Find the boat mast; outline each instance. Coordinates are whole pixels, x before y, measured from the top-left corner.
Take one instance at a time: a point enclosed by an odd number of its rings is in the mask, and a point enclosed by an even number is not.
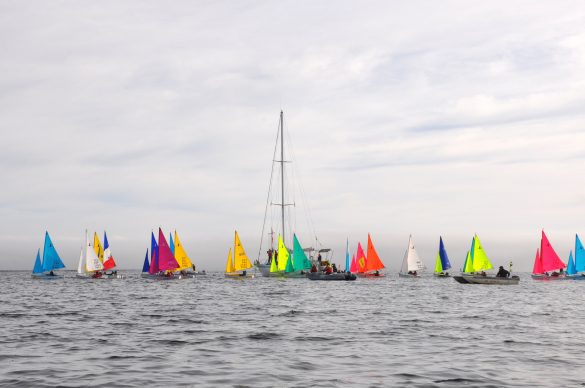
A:
[[[281,145],[281,156],[280,160],[281,166],[281,196],[282,204],[281,208],[282,228],[282,238],[284,243],[285,241],[285,202],[284,179],[284,153],[283,130],[283,112],[281,109],[280,116],[280,127],[281,131],[280,135]]]

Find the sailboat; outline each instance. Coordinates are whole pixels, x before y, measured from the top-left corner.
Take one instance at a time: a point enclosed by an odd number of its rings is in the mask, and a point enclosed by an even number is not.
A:
[[[54,271],[65,268],[65,266],[55,248],[47,231],[46,230],[43,252],[42,261],[40,254],[40,249],[38,249],[32,274],[33,279],[34,278],[53,279],[62,278],[62,275],[57,275]]]
[[[358,263],[359,267],[358,270],[357,275],[361,277],[384,277],[386,274],[379,272],[386,267],[379,257],[376,251],[371,238],[370,234],[368,232],[367,256],[365,256],[361,247],[361,244],[358,244],[358,257],[360,257]]]
[[[179,267],[175,270],[179,272],[179,278],[192,278],[196,275],[206,275],[205,271],[199,272],[195,271],[195,266],[187,254],[179,238],[177,231],[175,231],[174,236],[175,234],[174,241],[171,235],[170,238],[171,244],[173,247],[172,252],[179,265]]]
[[[247,270],[254,267],[253,266],[246,254],[243,246],[239,238],[237,231],[235,231],[233,253],[233,259],[232,256],[232,248],[230,247],[226,264],[225,276],[229,278],[253,278],[255,274],[248,274]]]
[[[307,257],[307,251],[311,255],[317,251],[311,247],[303,249],[294,231],[287,233],[287,208],[296,205],[291,199],[286,197],[285,184],[285,165],[291,161],[285,160],[284,135],[284,115],[281,109],[279,119],[278,132],[275,147],[267,201],[258,257],[255,261],[255,265],[264,277],[305,277],[307,272],[311,268],[314,257]],[[260,261],[263,246],[264,232],[269,206],[279,206],[280,210],[277,216],[275,211],[270,213],[274,218],[275,223],[280,223],[279,235],[276,248],[274,246],[274,232],[272,228],[270,234],[270,247],[266,252],[268,257],[264,263]],[[275,171],[281,175],[278,184],[278,191],[273,190],[273,179]],[[290,237],[288,241],[286,235],[293,237],[292,242],[293,248],[291,251],[287,246],[287,242],[290,244]],[[279,196],[272,201],[271,195],[276,196],[277,192]],[[279,160],[277,160],[277,148],[280,152]],[[320,249],[318,253],[331,251]],[[280,164],[277,172],[275,165]]]
[[[405,252],[400,272],[399,273],[399,277],[408,278],[416,278],[420,277],[419,271],[423,271],[426,267],[418,255],[414,246],[412,235],[410,235],[407,249]]]
[[[443,242],[442,237],[440,237],[439,249],[436,260],[434,274],[435,277],[449,277],[449,273],[445,271],[451,268],[451,265],[445,248]]]
[[[360,242],[358,242],[358,244],[355,257],[356,268],[355,272],[359,276],[365,276],[366,267],[367,263],[367,259]]]
[[[568,278],[561,272],[566,268],[566,264],[561,260],[555,251],[543,230],[542,229],[540,251],[537,250],[537,253],[534,262],[533,271],[531,277],[535,280],[565,280]],[[548,272],[552,272],[550,276]]]
[[[576,233],[575,238],[575,253],[574,257],[575,261],[575,266],[576,276],[572,279],[579,280],[585,280],[585,249],[582,244],[578,235]]]
[[[148,256],[148,248],[147,248],[142,270],[141,277],[150,277],[149,271],[150,269],[150,264]]]
[[[499,277],[492,275],[488,275],[485,271],[494,268],[484,251],[478,236],[477,234],[473,236],[471,248],[467,253],[466,260],[461,275],[452,277],[459,283],[466,284],[497,284],[506,285],[510,284],[514,285],[519,283],[519,276],[503,277]]]
[[[93,244],[90,242],[89,237],[87,230],[85,232],[85,243],[80,252],[79,262],[76,277],[86,279],[99,279],[103,278],[102,272],[104,268],[103,263],[100,261]]]
[[[94,232],[94,241],[93,246],[94,250],[100,261],[103,265],[103,272],[101,272],[101,278],[114,279],[120,279],[124,277],[118,274],[116,269],[115,271],[116,263],[114,258],[112,255],[109,243],[106,232],[104,230],[104,242],[103,247],[96,232]],[[111,270],[110,273],[106,271]]]

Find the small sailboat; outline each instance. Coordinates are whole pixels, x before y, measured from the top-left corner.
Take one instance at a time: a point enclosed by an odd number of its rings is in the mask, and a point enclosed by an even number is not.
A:
[[[573,277],[573,279],[578,280],[585,280],[585,249],[582,244],[578,235],[576,233],[575,238],[575,256],[574,254],[576,276]]]
[[[355,272],[359,276],[365,276],[366,267],[367,263],[367,258],[364,252],[360,242],[358,242],[358,244],[355,257],[355,262],[356,268]]]
[[[451,268],[451,265],[441,236],[440,239],[439,249],[436,260],[434,274],[435,277],[442,277],[442,278],[450,276],[447,270]]]
[[[142,270],[141,277],[150,277],[149,271],[150,269],[150,265],[148,255],[148,248],[147,248]]]
[[[40,254],[40,249],[38,250],[32,274],[32,278],[53,279],[62,278],[63,276],[55,273],[54,271],[65,268],[65,266],[55,248],[47,231],[46,230],[43,252],[42,261]]]
[[[234,241],[233,258],[232,257],[232,251],[231,246],[228,255],[225,272],[225,276],[229,278],[253,278],[255,274],[248,274],[247,270],[254,267],[253,266],[245,252],[244,248],[239,238],[237,231],[235,231]]]
[[[95,242],[94,238],[94,244],[90,243],[88,231],[86,229],[85,234],[85,244],[81,249],[78,267],[78,270],[76,276],[77,278],[88,279],[99,279],[103,278],[102,272],[104,268],[103,263],[99,259],[99,257],[96,251],[94,246]]]
[[[405,252],[400,272],[399,273],[399,277],[406,278],[416,278],[420,277],[419,271],[423,271],[426,267],[420,258],[417,253],[413,242],[412,235],[410,235],[409,238],[408,248]]]
[[[540,251],[537,250],[537,253],[534,262],[533,271],[531,277],[535,280],[565,280],[568,278],[563,274],[563,270],[566,268],[566,265],[560,258],[552,246],[545,233],[542,229]]]
[[[575,262],[573,259],[573,256],[572,251],[571,249],[567,264],[566,276],[569,277],[574,277],[577,273],[576,269]]]
[[[177,269],[179,278],[184,279],[189,278],[193,278],[194,276],[199,274],[194,271],[195,267],[191,260],[187,254],[179,238],[177,231],[174,232],[175,236],[174,241],[170,235],[171,246],[173,246],[172,252],[179,265]]]
[[[519,276],[504,277],[500,277],[492,275],[488,275],[485,271],[494,268],[484,251],[478,236],[475,234],[472,240],[472,245],[470,251],[467,252],[466,260],[463,269],[463,273],[458,276],[453,276],[454,280],[463,284],[487,284],[514,285],[519,283]]]
[[[143,270],[141,277],[148,278],[156,278],[159,272],[158,259],[158,244],[155,237],[153,232],[151,232],[151,258],[149,266],[148,264],[147,272]],[[143,265],[143,269],[147,266]],[[147,259],[145,257],[145,262]],[[148,255],[148,248],[147,253]]]
[[[363,256],[363,249],[358,245],[358,251],[361,250],[363,261],[359,263],[360,265],[360,271],[358,271],[358,276],[363,277],[383,277],[386,275],[380,271],[386,267],[379,257],[375,248],[372,241],[370,234],[368,234],[367,252],[367,256]]]

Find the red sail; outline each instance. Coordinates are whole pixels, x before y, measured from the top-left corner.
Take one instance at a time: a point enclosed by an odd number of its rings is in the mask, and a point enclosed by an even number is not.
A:
[[[537,248],[536,256],[534,261],[533,274],[543,274],[544,272],[542,268],[542,263],[539,251]]]
[[[384,264],[380,259],[374,247],[371,239],[370,234],[368,234],[367,257],[367,261],[365,270],[366,272],[371,271],[377,271],[385,268]]]
[[[562,261],[554,250],[543,230],[542,232],[541,247],[541,259],[542,271],[545,272],[557,270],[562,268],[566,268],[566,264]]]
[[[160,271],[174,270],[180,267],[179,266],[166,240],[161,228],[159,228],[159,253],[158,262]]]
[[[364,273],[367,265],[367,260],[360,242],[358,242],[358,246],[356,255],[357,271],[359,273]]]

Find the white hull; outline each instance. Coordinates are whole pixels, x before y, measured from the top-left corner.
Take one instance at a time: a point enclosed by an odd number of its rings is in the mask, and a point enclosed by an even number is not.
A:
[[[493,276],[471,275],[462,274],[464,275],[452,277],[459,283],[466,284],[475,284],[498,285],[517,285],[520,280],[518,276],[513,276],[509,278],[505,278]]]
[[[420,278],[420,275],[416,274],[418,275],[409,274],[405,273],[399,273],[399,277],[402,278]]]

